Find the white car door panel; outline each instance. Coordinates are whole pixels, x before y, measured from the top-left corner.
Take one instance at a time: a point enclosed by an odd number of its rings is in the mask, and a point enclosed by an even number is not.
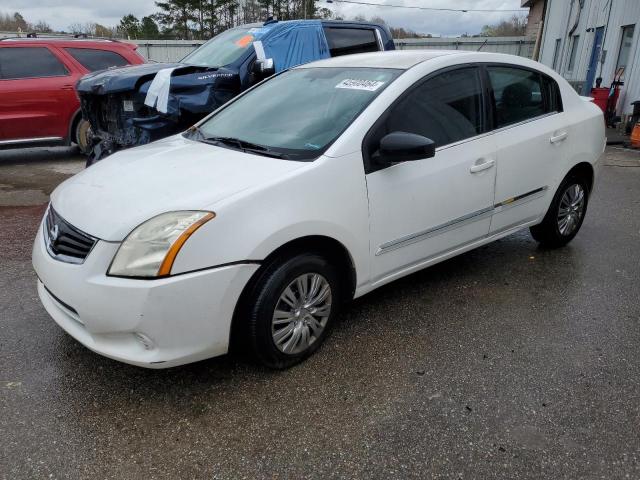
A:
[[[374,281],[408,266],[484,237],[488,234],[493,205],[493,192],[495,177],[493,138],[489,135],[437,151],[434,158],[407,162],[369,174],[367,178],[370,211],[372,267]],[[481,158],[481,164],[490,166],[476,172],[472,171]]]
[[[379,124],[373,127],[371,137],[378,138],[397,130],[429,137],[439,146],[434,157],[400,163],[367,173],[370,218],[370,244],[372,263],[371,272],[374,283],[410,266],[487,236],[493,207],[496,162],[493,136],[484,132],[481,83],[479,69],[467,67],[438,74],[411,91],[392,108]]]
[[[544,215],[554,192],[555,176],[564,154],[566,141],[569,135],[564,114],[554,111],[561,108],[552,97],[554,90],[538,72],[506,66],[496,67],[489,66],[487,70],[493,86],[496,105],[496,117],[498,129],[494,132],[497,161],[497,173],[495,191],[495,211],[491,223],[491,233],[497,233],[538,219]]]
[[[497,232],[539,218],[545,214],[550,200],[554,193],[554,174],[558,169],[563,151],[564,140],[552,142],[552,138],[560,136],[566,139],[568,134],[562,127],[562,121],[555,114],[495,133],[497,149],[498,170],[495,195],[496,210],[491,225],[491,232]]]

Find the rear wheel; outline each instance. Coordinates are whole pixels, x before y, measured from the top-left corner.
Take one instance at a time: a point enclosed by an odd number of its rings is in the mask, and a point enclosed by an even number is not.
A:
[[[342,297],[338,269],[319,254],[309,253],[302,253],[289,258],[274,262],[264,270],[255,283],[251,294],[247,299],[249,305],[247,314],[248,326],[248,333],[252,350],[258,360],[268,367],[279,369],[287,368],[301,362],[317,350],[325,338],[338,311]]]
[[[586,213],[588,203],[589,189],[587,181],[581,176],[570,175],[564,179],[557,191],[546,215],[541,223],[530,228],[532,236],[543,246],[553,248],[564,246],[573,239],[580,229]]]

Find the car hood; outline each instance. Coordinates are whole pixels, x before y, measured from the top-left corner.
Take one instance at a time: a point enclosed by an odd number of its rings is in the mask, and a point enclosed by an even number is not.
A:
[[[265,157],[193,141],[178,135],[151,144],[119,152],[62,183],[51,195],[52,207],[68,222],[92,236],[109,241],[121,241],[138,225],[154,216],[168,211],[187,210],[206,210],[219,201],[241,191],[274,181],[305,165],[301,162]]]
[[[150,63],[96,71],[86,75],[79,80],[76,88],[79,94],[83,94],[88,93],[101,95],[109,93],[115,93],[132,90],[136,89],[140,81],[144,81],[148,79],[152,79],[158,71],[167,68],[172,68],[182,66],[178,63]]]

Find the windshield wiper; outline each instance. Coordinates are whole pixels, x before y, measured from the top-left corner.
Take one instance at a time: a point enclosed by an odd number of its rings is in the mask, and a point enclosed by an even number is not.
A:
[[[242,140],[237,138],[229,137],[204,137],[201,141],[211,144],[221,144],[234,147],[243,151],[255,153],[260,155],[278,158],[287,159],[288,157],[281,153],[272,150],[265,146]]]

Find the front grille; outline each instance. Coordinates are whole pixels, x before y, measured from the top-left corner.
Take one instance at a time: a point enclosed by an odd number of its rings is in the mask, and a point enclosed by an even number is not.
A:
[[[140,116],[140,112],[137,112],[137,105],[131,96],[127,95],[110,95],[107,97],[98,97],[98,100],[94,103],[96,112],[96,118],[99,130],[106,132],[112,135],[123,135],[123,130],[131,127],[126,124],[129,119]],[[125,111],[123,105],[124,101],[129,101],[133,102],[135,111]]]
[[[85,259],[95,244],[97,239],[85,233],[74,227],[67,222],[50,207],[46,216],[44,237],[47,248],[51,256],[63,262],[81,264]]]

